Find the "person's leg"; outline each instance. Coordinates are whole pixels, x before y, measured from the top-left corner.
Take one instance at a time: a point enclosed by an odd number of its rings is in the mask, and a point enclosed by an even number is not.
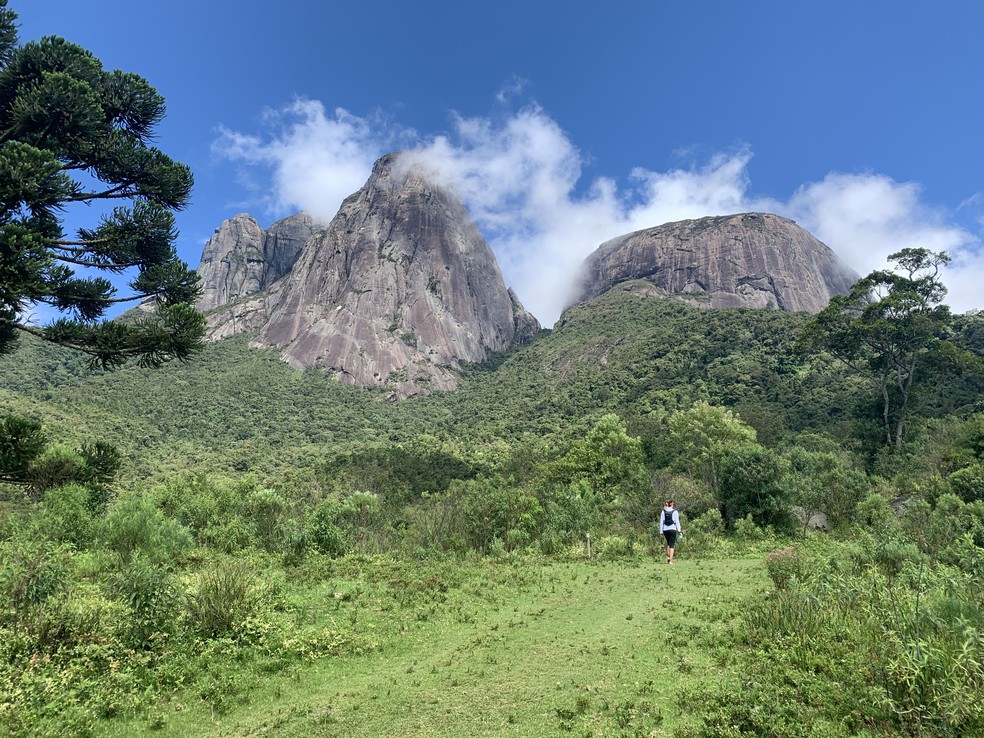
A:
[[[668,530],[663,532],[667,545],[667,564],[674,564],[674,559],[676,536],[676,530]]]

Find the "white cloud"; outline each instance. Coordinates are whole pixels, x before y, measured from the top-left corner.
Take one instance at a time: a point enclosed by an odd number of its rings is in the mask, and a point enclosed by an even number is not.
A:
[[[829,245],[860,274],[885,265],[886,255],[909,245],[951,251],[956,258],[945,276],[954,310],[974,308],[984,265],[977,238],[947,221],[947,214],[922,204],[919,185],[897,182],[881,174],[830,174],[821,181],[804,184],[786,200],[752,196],[747,170],[752,154],[748,148],[716,154],[703,163],[659,173],[637,167],[621,190],[614,179],[603,177],[581,184],[584,157],[558,124],[536,104],[497,119],[454,116],[451,133],[413,144],[414,132],[382,121],[359,118],[339,108],[331,118],[319,102],[299,100],[281,113],[271,113],[268,120],[277,127],[266,139],[223,130],[215,150],[234,161],[268,167],[273,184],[267,204],[282,215],[302,208],[326,220],[332,217],[341,201],[364,184],[375,158],[394,148],[412,148],[436,175],[456,187],[497,256],[508,285],[514,288],[528,309],[546,325],[554,323],[568,299],[572,283],[582,259],[604,241],[629,232],[676,220],[754,210],[775,212],[794,219]]]
[[[936,251],[948,251],[954,259],[941,275],[949,290],[948,303],[957,313],[981,306],[979,283],[984,273],[984,257],[979,251],[980,241],[966,230],[947,221],[947,213],[930,207],[921,201],[921,188],[916,183],[899,183],[883,175],[873,174],[857,175],[830,173],[820,182],[803,185],[786,204],[786,214],[833,248],[843,260],[861,274],[889,266],[887,256],[906,247],[921,247]]]
[[[302,209],[327,222],[334,216],[342,200],[363,185],[373,164],[404,132],[399,129],[389,130],[384,121],[356,117],[340,107],[330,117],[321,102],[298,98],[282,111],[267,110],[263,120],[270,132],[267,138],[239,133],[222,127],[212,150],[220,156],[264,169],[271,181],[256,186],[260,193],[256,198],[261,206],[275,216],[284,216]]]

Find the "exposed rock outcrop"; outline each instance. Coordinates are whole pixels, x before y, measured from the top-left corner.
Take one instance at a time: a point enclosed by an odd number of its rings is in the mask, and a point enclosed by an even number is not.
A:
[[[737,215],[709,217],[666,224],[621,236],[603,244],[585,260],[581,289],[573,304],[585,302],[619,285],[660,295],[673,295],[695,305],[715,308],[728,307],[776,308],[791,312],[803,311],[816,313],[823,309],[833,295],[847,292],[858,277],[824,244],[790,220],[768,213],[746,213]]]
[[[286,362],[299,369],[319,368],[350,384],[388,386],[398,400],[426,389],[450,389],[458,385],[455,371],[462,362],[480,362],[493,353],[530,339],[541,327],[506,287],[494,255],[455,194],[431,182],[405,155],[391,154],[378,160],[365,187],[345,200],[332,222],[309,238],[287,273],[267,288],[260,286],[248,300],[241,297],[263,281],[261,266],[214,272],[224,277],[209,295],[233,298],[207,315],[212,339],[244,331],[258,331],[251,345],[279,347]],[[229,223],[230,240],[249,229],[241,215]],[[226,249],[229,254],[255,253],[255,239],[243,235],[241,249]],[[226,284],[239,285],[238,292]]]
[[[198,271],[204,291],[195,306],[204,313],[229,304],[269,288],[275,281],[288,273],[294,264],[304,244],[319,227],[309,214],[300,213],[276,222],[265,232],[249,214],[242,213],[222,223],[205,245]]]

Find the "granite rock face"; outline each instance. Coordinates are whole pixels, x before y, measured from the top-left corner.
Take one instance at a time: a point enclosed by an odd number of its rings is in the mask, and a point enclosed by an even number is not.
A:
[[[284,360],[297,369],[320,368],[346,383],[386,386],[396,400],[426,390],[455,388],[460,362],[480,362],[492,353],[529,340],[541,327],[506,287],[494,255],[455,194],[431,182],[405,155],[391,154],[378,160],[365,187],[345,200],[331,223],[311,235],[284,276],[263,287],[266,273],[259,265],[233,273],[246,277],[239,282],[228,276],[213,289],[217,299],[234,293],[224,284],[242,284],[236,300],[220,304],[207,315],[210,337],[215,339],[245,331],[257,331],[251,345],[279,347]],[[248,244],[256,243],[243,236],[244,248],[229,253],[257,253]],[[246,232],[248,224],[244,219],[239,227]],[[250,297],[241,297],[259,284]]]
[[[205,245],[198,271],[203,289],[196,307],[204,313],[265,290],[289,272],[305,243],[319,227],[305,212],[291,216],[275,223],[265,232],[249,214],[242,213],[222,223]]]
[[[745,213],[735,215],[710,217],[670,223],[621,236],[603,244],[584,261],[580,291],[572,304],[585,302],[617,286],[658,295],[673,295],[694,305],[713,308],[734,307],[774,308],[786,311],[816,313],[823,309],[833,295],[847,293],[858,277],[824,244],[790,220],[768,213]]]

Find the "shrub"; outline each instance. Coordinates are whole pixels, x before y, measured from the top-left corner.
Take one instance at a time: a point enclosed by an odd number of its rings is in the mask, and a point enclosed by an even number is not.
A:
[[[101,537],[107,547],[118,554],[124,562],[128,562],[138,551],[155,561],[177,561],[185,557],[193,546],[194,541],[189,530],[176,521],[165,516],[148,497],[132,495],[117,500],[109,509],[101,527]]]
[[[22,535],[0,546],[0,593],[2,597],[0,617],[11,626],[15,637],[25,636],[33,645],[44,647],[49,639],[46,634],[50,629],[44,610],[46,605],[64,591],[69,581],[70,565],[70,555],[64,546],[48,540],[32,538],[27,535]]]
[[[980,699],[981,686],[984,682],[984,659],[981,655],[979,635],[984,619],[978,610],[976,617],[964,615],[959,621],[949,617],[940,619],[937,613],[927,613],[922,622],[923,637],[916,640],[905,639],[893,644],[894,653],[887,665],[888,688],[891,699],[890,705],[902,723],[910,726],[914,734],[958,737],[984,734],[984,703]],[[975,618],[977,628],[967,627]],[[958,627],[947,627],[944,623],[955,623]]]
[[[235,482],[202,474],[170,481],[155,489],[153,495],[155,501],[164,513],[188,528],[201,546],[212,548],[225,553],[234,553],[250,547],[258,533],[248,504],[261,489],[251,477]],[[256,501],[258,506],[263,507],[263,495]]]
[[[469,547],[479,552],[487,552],[494,541],[498,540],[510,549],[508,536],[510,530],[518,531],[511,536],[518,543],[531,540],[536,535],[543,512],[539,500],[524,489],[514,485],[512,479],[490,478],[481,478],[462,482],[452,482],[449,493],[461,495],[464,528],[462,532]]]
[[[38,507],[32,521],[32,527],[41,534],[55,541],[73,544],[80,548],[87,546],[92,540],[94,521],[90,508],[90,490],[76,483],[49,490]]]
[[[946,490],[966,502],[984,501],[984,464],[976,463],[953,472],[946,478]]]
[[[387,528],[382,501],[378,495],[367,492],[354,492],[341,503],[337,516],[338,524],[345,530],[354,550],[364,553],[379,553],[387,547],[387,540],[390,532]]]
[[[725,526],[723,518],[719,510],[713,507],[693,521],[689,523],[687,530],[687,534],[703,534],[715,536],[723,536],[725,532]]]
[[[897,527],[898,521],[887,500],[880,494],[873,492],[866,497],[855,509],[855,524],[862,527],[870,528],[877,531],[884,532]]]
[[[534,493],[543,511],[542,518],[546,526],[566,538],[572,535],[582,535],[599,527],[604,519],[604,505],[602,500],[593,493],[589,484],[583,481],[568,484],[545,484],[537,487]]]
[[[740,542],[749,543],[760,541],[765,538],[765,533],[756,523],[751,514],[748,514],[745,518],[737,520],[734,525],[735,536]]]
[[[130,646],[142,649],[152,649],[173,632],[182,603],[184,594],[174,576],[165,568],[143,553],[138,551],[132,555],[127,564],[110,582],[110,594],[129,607],[129,616],[122,625],[121,639]]]
[[[871,553],[873,563],[887,576],[891,578],[897,577],[909,563],[918,564],[921,558],[920,551],[915,544],[907,541],[893,540],[881,540]]]
[[[808,571],[807,561],[798,545],[793,545],[780,549],[774,550],[765,557],[765,566],[777,590],[787,589],[794,581],[801,581],[805,578]]]
[[[34,460],[28,472],[28,482],[26,488],[29,496],[35,500],[40,500],[47,490],[76,481],[84,474],[85,462],[77,451],[61,446],[50,446],[39,457]]]
[[[283,532],[281,526],[288,508],[287,501],[272,489],[260,488],[251,491],[246,502],[247,514],[252,521],[256,541],[266,552],[272,552],[279,546]]]
[[[539,541],[540,549],[541,553],[549,556],[558,554],[566,548],[567,541],[567,537],[560,533],[552,529],[548,529],[541,534]]]
[[[341,508],[338,502],[333,499],[325,499],[314,510],[306,525],[305,536],[308,543],[318,551],[329,556],[341,556],[349,549],[343,530],[338,524],[338,520],[341,514]]]
[[[595,545],[595,553],[598,558],[603,559],[614,559],[627,557],[631,557],[634,552],[632,542],[622,536],[612,535],[601,537]]]
[[[723,516],[730,526],[736,526],[741,519],[751,516],[759,527],[770,526],[783,531],[793,531],[794,525],[789,506],[790,492],[783,484],[790,463],[773,451],[757,445],[747,443],[728,448],[721,460],[719,493]]]
[[[189,620],[195,630],[210,637],[231,633],[241,626],[253,609],[256,574],[249,562],[239,559],[225,559],[217,562],[199,574],[197,584],[187,601],[187,611]]]
[[[511,528],[505,533],[504,542],[507,550],[514,551],[526,548],[530,545],[531,541],[530,533],[526,530],[519,528]]]

